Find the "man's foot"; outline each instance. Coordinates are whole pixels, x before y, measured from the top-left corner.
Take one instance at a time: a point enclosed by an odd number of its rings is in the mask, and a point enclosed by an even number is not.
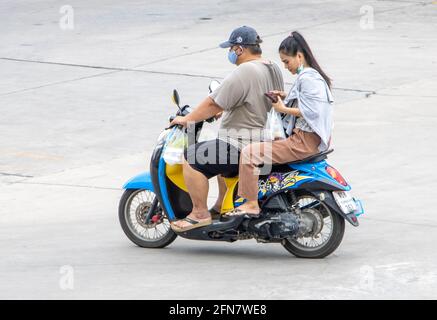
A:
[[[246,202],[239,206],[238,207],[237,209],[233,210],[234,211],[246,212],[245,213],[245,214],[252,215],[259,215],[260,211],[257,201],[256,202]],[[232,214],[235,215],[237,214]]]
[[[236,216],[243,216],[251,218],[257,218],[261,215],[258,213],[252,213],[239,209],[241,208],[237,208],[233,210],[226,213],[225,215],[229,217]]]
[[[208,225],[212,223],[212,221],[211,217],[208,212],[207,213],[200,215],[196,215],[192,213],[189,214],[186,218],[175,221],[171,223],[171,226],[173,230],[177,232],[181,232],[190,230]]]

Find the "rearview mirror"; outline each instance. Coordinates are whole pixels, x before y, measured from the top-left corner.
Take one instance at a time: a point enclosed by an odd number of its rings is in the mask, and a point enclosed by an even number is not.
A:
[[[217,89],[220,85],[220,82],[216,80],[212,80],[209,86],[209,92],[211,93]]]
[[[180,100],[179,95],[176,89],[174,89],[173,92],[172,99],[173,101],[178,107],[180,110],[179,102],[180,104]]]

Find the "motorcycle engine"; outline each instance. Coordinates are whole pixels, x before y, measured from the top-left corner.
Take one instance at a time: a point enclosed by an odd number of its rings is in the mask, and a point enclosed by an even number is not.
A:
[[[258,240],[271,241],[279,241],[285,238],[294,236],[299,232],[300,228],[299,222],[297,218],[293,215],[289,213],[285,212],[280,212],[272,213],[274,212],[264,213],[263,217],[256,219],[252,219],[248,221],[247,231],[255,236]]]

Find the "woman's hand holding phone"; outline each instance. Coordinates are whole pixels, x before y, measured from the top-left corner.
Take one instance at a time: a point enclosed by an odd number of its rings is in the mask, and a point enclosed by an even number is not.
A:
[[[265,93],[265,96],[269,98],[272,102],[272,106],[275,110],[276,111],[282,113],[286,112],[286,108],[287,109],[282,100],[282,99],[279,99],[280,96],[282,98],[283,94],[285,95],[285,93],[280,91],[271,91],[267,93]]]
[[[282,99],[285,99],[287,95],[284,91],[274,90],[273,90],[269,92],[277,96],[278,96]]]
[[[270,99],[272,103],[277,103],[279,99],[277,98],[279,97],[271,92],[266,92],[268,93],[263,94]]]

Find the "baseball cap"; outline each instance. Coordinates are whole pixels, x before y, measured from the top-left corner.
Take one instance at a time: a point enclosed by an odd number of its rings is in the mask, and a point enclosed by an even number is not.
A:
[[[258,34],[257,34],[256,30],[248,26],[241,26],[243,27],[236,28],[231,34],[229,38],[229,40],[224,42],[219,45],[222,48],[227,48],[231,47],[235,45],[255,45],[260,43],[260,39]]]

